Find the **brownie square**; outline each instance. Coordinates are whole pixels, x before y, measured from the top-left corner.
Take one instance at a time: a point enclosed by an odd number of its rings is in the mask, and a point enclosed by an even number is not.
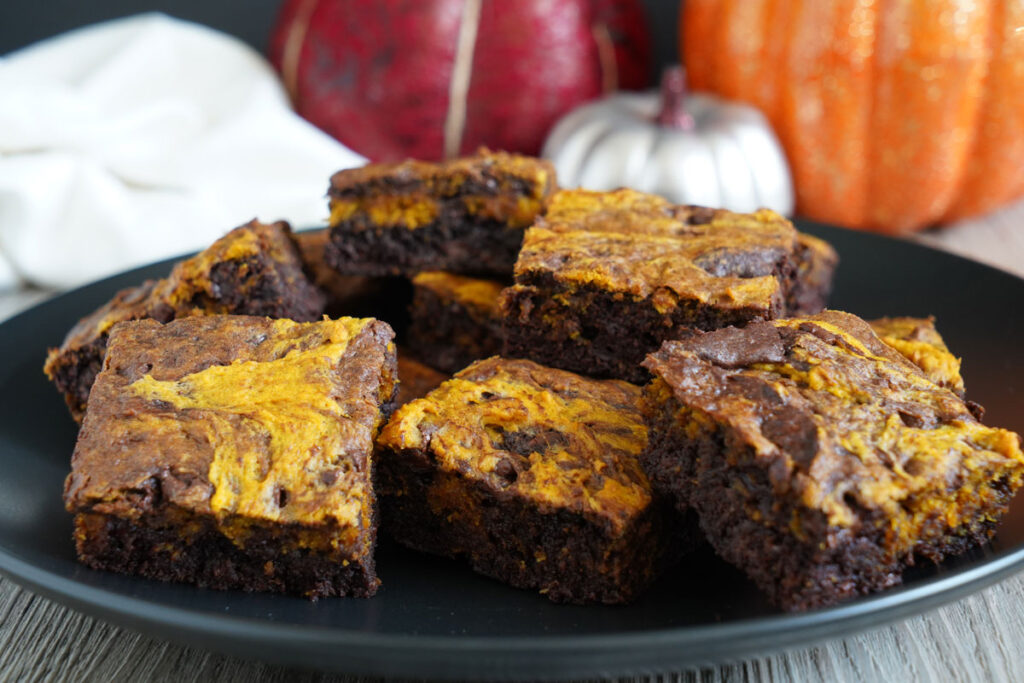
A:
[[[441,270],[466,274],[493,274],[505,277],[510,273],[526,227],[533,223],[555,186],[555,172],[551,163],[526,156],[483,150],[474,156],[436,163],[409,160],[400,163],[374,164],[335,173],[329,189],[331,241],[326,261],[341,273],[352,275],[412,275],[420,271]]]
[[[514,272],[516,285],[505,290],[502,301],[506,340],[505,355],[530,358],[538,362],[598,377],[614,377],[642,383],[648,376],[639,364],[646,354],[657,349],[662,342],[696,329],[707,330],[785,315],[798,273],[799,235],[788,220],[766,209],[748,215],[690,206],[675,206],[660,197],[625,189],[606,193],[575,190],[558,192],[552,199],[545,218],[527,232]]]
[[[937,561],[986,540],[1022,482],[1024,462],[1017,433],[982,425],[958,396],[928,379],[918,367],[880,341],[865,322],[850,314],[828,311],[816,316],[753,323],[742,329],[728,328],[667,342],[644,362],[656,376],[646,388],[643,403],[652,435],[642,461],[657,491],[674,497],[679,510],[695,509],[705,534],[717,553],[746,572],[774,602],[791,611],[817,607],[900,583],[903,569],[921,558]]]
[[[638,459],[648,437],[637,403],[640,389],[624,382],[592,380],[523,360],[492,358],[472,364],[427,396],[399,408],[377,438],[379,482],[384,529],[402,543],[421,551],[466,559],[476,571],[521,588],[537,589],[553,601],[618,603],[629,600],[656,577],[670,546],[663,509],[655,500]]]
[[[60,347],[50,350],[43,370],[64,396],[75,420],[80,422],[86,409],[90,389],[102,362],[110,329],[118,322],[146,318],[164,322],[187,316],[213,314],[241,314],[309,321],[319,318],[324,308],[324,295],[308,280],[288,223],[262,224],[255,220],[233,230],[199,254],[176,264],[168,277],[119,292],[112,300],[78,322],[70,331]]]
[[[868,322],[879,338],[920,368],[923,373],[933,382],[963,397],[965,392],[964,382],[960,373],[961,360],[952,354],[936,328],[934,318],[894,317],[885,317]]]
[[[503,344],[502,321],[499,298],[504,285],[499,281],[476,278],[437,271],[419,273],[412,281],[414,292],[408,338],[408,345],[419,358],[435,368],[451,373],[457,372],[474,361],[501,353]]]
[[[372,479],[372,443],[395,387],[396,363],[391,328],[375,319],[345,319],[307,323],[243,316],[199,316],[162,324],[150,319],[121,323],[112,328],[103,368],[94,385],[65,486],[65,505],[75,516],[75,540],[79,561],[94,568],[221,589],[286,592],[314,598],[338,595],[370,596],[378,586],[374,565],[376,507]]]

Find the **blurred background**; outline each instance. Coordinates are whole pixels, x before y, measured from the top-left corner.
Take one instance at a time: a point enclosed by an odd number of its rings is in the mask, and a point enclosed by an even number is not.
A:
[[[1024,163],[1024,8],[997,0],[961,7],[955,1],[850,3],[853,11],[807,0],[776,4],[762,0],[547,0],[446,0],[363,2],[336,0],[252,0],[240,5],[216,0],[7,1],[0,8],[0,125],[0,290],[38,297],[143,263],[198,248],[245,219],[285,217],[302,227],[323,223],[326,177],[338,168],[408,157],[435,159],[470,153],[481,145],[544,156],[554,161],[561,184],[601,190],[626,185],[674,200],[746,211],[765,206],[803,219],[896,234],[1023,273]],[[194,24],[155,17],[39,44],[78,27],[156,11]]]
[[[266,52],[272,27],[282,0],[246,0],[243,11],[238,3],[221,0],[180,0],[173,2],[149,2],[142,0],[103,0],[99,2],[82,2],[78,0],[49,0],[45,3],[23,0],[5,0],[0,16],[0,55],[39,40],[87,24],[149,11],[161,11],[180,18],[204,24],[238,37],[262,52]],[[677,28],[680,5],[672,0],[642,0],[646,12],[654,58],[650,74],[652,83],[661,66],[678,61]]]

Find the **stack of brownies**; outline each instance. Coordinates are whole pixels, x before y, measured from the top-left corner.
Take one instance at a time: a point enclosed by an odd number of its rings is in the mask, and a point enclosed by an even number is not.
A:
[[[630,600],[704,540],[785,609],[807,609],[894,585],[917,558],[939,559],[985,541],[1024,479],[1024,457],[1017,434],[980,423],[980,407],[966,400],[958,363],[928,319],[890,318],[869,322],[825,307],[838,257],[831,247],[768,209],[749,214],[669,203],[660,197],[623,189],[608,193],[558,189],[552,166],[538,159],[484,151],[476,156],[437,164],[411,161],[340,172],[331,179],[329,229],[293,235],[286,223],[243,225],[160,280],[126,291],[75,326],[45,366],[82,426],[65,489],[80,560],[93,567],[220,588],[282,591],[310,596],[372,595],[378,587],[373,552],[378,528],[416,550],[464,559],[479,572],[559,601],[616,603]]]

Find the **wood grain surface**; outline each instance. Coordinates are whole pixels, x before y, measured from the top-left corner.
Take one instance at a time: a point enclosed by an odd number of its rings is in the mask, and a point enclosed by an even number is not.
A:
[[[1018,575],[970,597],[909,620],[823,644],[715,667],[666,674],[662,680],[683,681],[1024,681],[1024,575]],[[78,681],[353,681],[361,679],[286,668],[157,641],[85,616],[0,579],[0,681]],[[914,238],[986,262],[1024,276],[1024,202],[991,215]],[[46,296],[38,292],[0,295],[0,318],[6,317]]]

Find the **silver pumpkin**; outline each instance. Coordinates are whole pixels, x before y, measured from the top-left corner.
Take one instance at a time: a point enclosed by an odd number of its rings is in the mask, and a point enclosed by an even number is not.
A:
[[[554,163],[561,186],[603,190],[626,187],[662,195],[674,203],[702,205],[746,212],[765,207],[787,215],[793,212],[794,200],[792,180],[784,152],[766,119],[755,108],[728,102],[712,95],[687,93],[684,72],[678,67],[666,71],[660,91],[646,94],[619,93],[578,108],[559,121],[547,139],[542,154]]]

